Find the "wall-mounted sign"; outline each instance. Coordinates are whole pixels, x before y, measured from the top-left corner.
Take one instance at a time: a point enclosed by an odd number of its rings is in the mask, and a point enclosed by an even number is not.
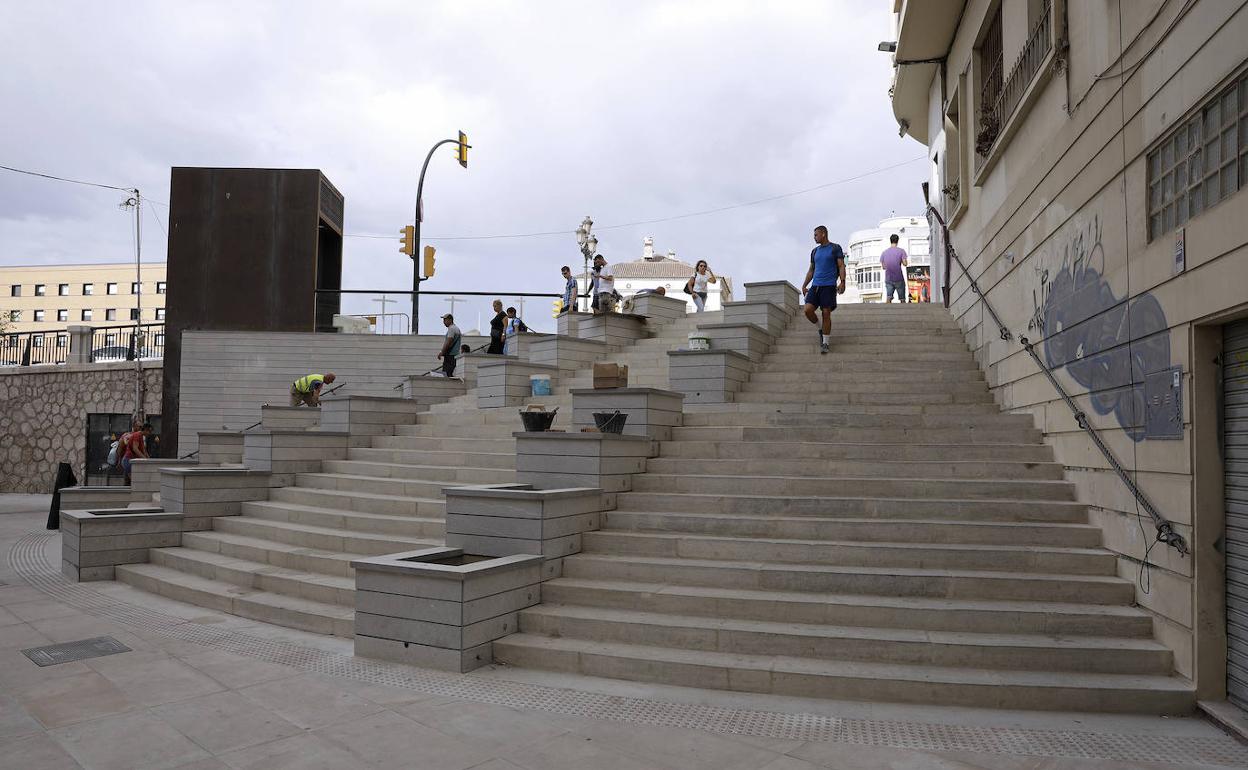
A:
[[[1175,234],[1174,257],[1173,274],[1177,275],[1185,271],[1185,228],[1178,228]]]

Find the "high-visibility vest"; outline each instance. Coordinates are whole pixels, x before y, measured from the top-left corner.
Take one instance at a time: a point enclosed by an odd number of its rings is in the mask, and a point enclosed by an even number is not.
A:
[[[323,384],[324,374],[309,374],[294,381],[294,387],[297,392],[302,393],[308,393],[312,391],[316,385]]]

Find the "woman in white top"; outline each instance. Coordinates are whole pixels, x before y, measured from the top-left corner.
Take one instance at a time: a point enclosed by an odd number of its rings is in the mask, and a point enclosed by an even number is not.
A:
[[[704,260],[699,260],[695,267],[695,273],[688,281],[686,285],[686,292],[691,294],[696,308],[696,312],[704,312],[708,291],[708,283],[717,283],[717,279],[709,268],[708,263]]]

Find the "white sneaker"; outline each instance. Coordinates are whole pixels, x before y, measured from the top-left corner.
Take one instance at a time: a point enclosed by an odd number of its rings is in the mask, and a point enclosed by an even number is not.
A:
[[[821,342],[820,349],[821,354],[825,354],[829,353],[829,346],[827,342]]]

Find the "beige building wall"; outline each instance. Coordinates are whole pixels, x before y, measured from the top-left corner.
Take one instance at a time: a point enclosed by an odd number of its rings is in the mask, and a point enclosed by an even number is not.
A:
[[[137,274],[133,263],[72,265],[0,266],[0,316],[9,321],[6,330],[13,332],[62,330],[71,325],[104,326],[132,323],[131,311],[142,301],[142,323],[153,323],[164,320],[166,263],[142,264],[142,297],[132,293]],[[40,312],[43,320],[35,320]]]
[[[951,311],[963,326],[999,402],[1009,411],[1030,413],[1054,446],[1110,549],[1119,554],[1119,575],[1137,582],[1137,601],[1154,615],[1156,636],[1175,650],[1177,671],[1196,680],[1199,698],[1225,698],[1225,572],[1217,544],[1224,533],[1221,456],[1217,445],[1220,325],[1248,312],[1248,179],[1239,180],[1239,190],[1191,219],[1184,228],[1186,263],[1176,270],[1176,231],[1149,238],[1147,156],[1169,132],[1248,69],[1248,3],[1243,0],[1144,0],[1067,3],[1001,0],[1006,72],[1025,41],[1034,7],[1051,7],[1060,44],[1047,59],[986,162],[975,166],[977,87],[984,75],[975,50],[994,1],[934,2],[923,8],[898,0],[895,10],[902,12],[899,56],[937,25],[917,17],[935,7],[963,6],[944,69],[934,66],[926,104],[913,102],[913,84],[899,84],[894,109],[900,120],[918,114],[933,163],[929,197],[951,223],[951,242],[1011,333],[1029,338],[1096,429],[1164,517],[1174,522],[1193,550],[1186,558],[1154,540],[1154,527],[1016,339],[1003,341],[960,267],[951,269]],[[1178,441],[1145,437],[1141,412],[1147,407],[1130,382],[1171,367],[1181,369],[1183,430]],[[1240,118],[1239,141],[1248,138],[1248,122]],[[957,201],[945,193],[957,181]],[[907,28],[907,5],[916,25]],[[933,240],[933,262],[942,259]]]

